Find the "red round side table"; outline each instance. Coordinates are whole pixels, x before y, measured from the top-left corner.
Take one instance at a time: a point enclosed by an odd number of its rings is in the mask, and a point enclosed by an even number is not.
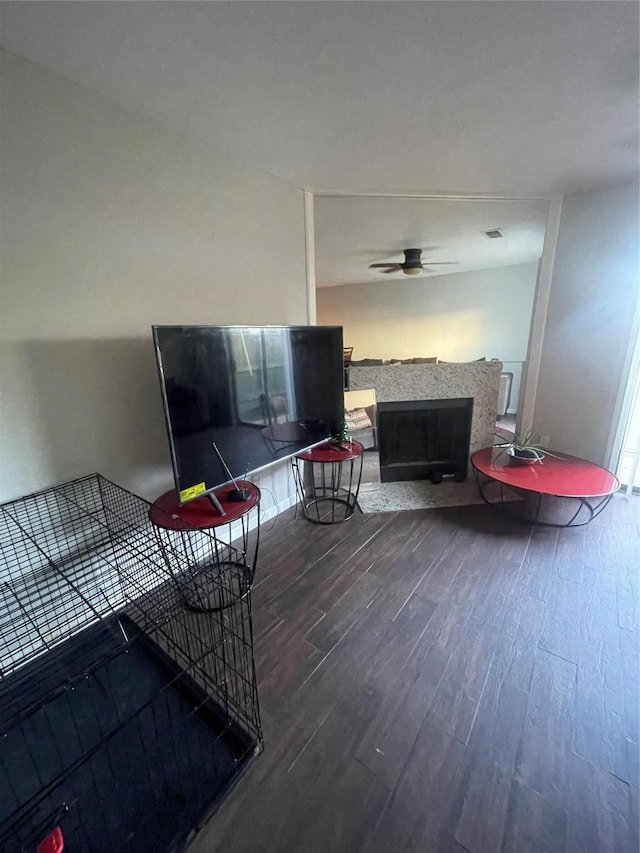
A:
[[[199,612],[213,612],[226,609],[247,595],[252,585],[257,564],[260,523],[260,491],[255,484],[242,480],[237,483],[240,488],[249,490],[249,499],[239,502],[229,500],[229,492],[235,488],[229,485],[216,489],[214,493],[225,513],[221,515],[205,495],[180,506],[175,490],[168,491],[156,500],[149,511],[149,517],[155,529],[157,538],[169,571],[189,607]]]
[[[309,521],[320,524],[333,524],[345,521],[352,516],[358,505],[357,501],[362,474],[364,446],[358,440],[341,444],[328,442],[297,454],[292,460],[293,473],[303,515]]]

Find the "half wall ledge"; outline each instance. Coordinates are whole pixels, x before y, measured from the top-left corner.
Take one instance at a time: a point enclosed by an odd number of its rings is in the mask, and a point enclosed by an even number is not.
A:
[[[504,365],[500,361],[426,364],[397,364],[361,367],[351,366],[350,371],[350,390],[375,389],[377,402],[388,402],[445,399],[471,397],[474,402],[471,429],[470,454],[493,443],[501,375]]]

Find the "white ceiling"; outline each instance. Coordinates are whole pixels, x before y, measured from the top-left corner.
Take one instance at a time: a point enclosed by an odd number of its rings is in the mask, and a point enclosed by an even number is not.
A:
[[[0,45],[60,73],[196,141],[211,145],[247,164],[309,189],[441,191],[452,193],[548,194],[622,181],[638,173],[638,4],[634,2],[572,2],[536,0],[527,2],[8,2],[0,3]],[[397,245],[404,237],[388,234]]]
[[[427,277],[526,263],[536,263],[542,253],[548,202],[541,200],[431,200],[411,198],[331,197],[317,196],[314,205],[314,220],[316,259],[316,285],[322,287],[381,281],[394,286],[407,276],[400,272],[390,274],[369,268],[370,263],[403,261],[403,248],[423,248],[423,262],[454,261],[453,266],[433,267],[433,272],[422,273]],[[499,227],[505,236],[490,240],[481,232]]]

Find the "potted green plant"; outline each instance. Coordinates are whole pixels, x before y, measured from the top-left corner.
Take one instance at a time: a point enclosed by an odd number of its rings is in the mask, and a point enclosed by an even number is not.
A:
[[[524,432],[515,434],[507,449],[507,453],[514,464],[527,465],[531,465],[537,463],[541,463],[546,455],[551,455],[547,449],[536,440],[536,435],[535,431],[531,429]]]
[[[348,425],[346,420],[342,420],[337,434],[333,436],[332,443],[337,446],[350,447],[352,443]]]

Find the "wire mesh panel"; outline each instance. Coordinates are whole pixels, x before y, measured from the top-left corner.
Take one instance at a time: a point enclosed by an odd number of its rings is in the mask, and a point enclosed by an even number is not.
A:
[[[194,611],[189,605],[194,577],[203,578],[177,549],[168,562],[149,517],[149,504],[97,474],[0,506],[0,791],[0,850],[31,851],[57,825],[62,826],[66,851],[180,850],[261,748],[262,742],[253,657],[250,583],[226,584],[224,609]]]

